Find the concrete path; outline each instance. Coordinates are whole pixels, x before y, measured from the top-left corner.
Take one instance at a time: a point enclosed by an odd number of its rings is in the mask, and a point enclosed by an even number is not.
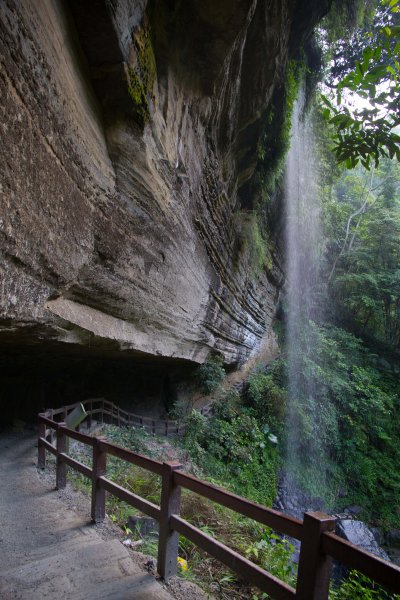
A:
[[[172,596],[151,576],[141,570],[132,561],[126,548],[117,540],[103,541],[92,526],[73,511],[67,508],[54,491],[47,488],[39,481],[36,469],[36,440],[34,434],[0,434],[0,600],[107,600],[171,600]]]

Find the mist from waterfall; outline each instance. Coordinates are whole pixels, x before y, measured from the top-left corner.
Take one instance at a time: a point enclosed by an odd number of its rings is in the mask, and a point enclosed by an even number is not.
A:
[[[292,120],[291,146],[288,155],[285,180],[286,240],[286,273],[287,277],[285,299],[288,376],[287,436],[286,455],[287,486],[298,472],[305,474],[308,490],[317,490],[325,487],[325,454],[322,441],[324,435],[319,430],[319,417],[318,393],[313,384],[313,379],[307,371],[308,358],[312,361],[319,349],[312,333],[313,324],[311,320],[322,316],[323,304],[319,295],[320,284],[319,271],[322,248],[322,236],[321,219],[318,197],[317,164],[311,118],[305,114],[304,92],[300,91],[293,113]]]

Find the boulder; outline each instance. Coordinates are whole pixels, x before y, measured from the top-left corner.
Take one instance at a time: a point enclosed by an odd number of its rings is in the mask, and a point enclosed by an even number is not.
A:
[[[385,545],[395,548],[400,549],[400,529],[391,529],[386,533],[385,538]]]
[[[153,534],[158,534],[159,527],[158,522],[150,517],[144,516],[138,516],[134,515],[129,517],[127,523],[127,527],[138,534],[141,538],[146,537]]]
[[[337,524],[336,530],[339,535],[348,541],[377,556],[389,561],[389,557],[385,551],[378,545],[373,532],[364,522],[352,519],[341,519]]]

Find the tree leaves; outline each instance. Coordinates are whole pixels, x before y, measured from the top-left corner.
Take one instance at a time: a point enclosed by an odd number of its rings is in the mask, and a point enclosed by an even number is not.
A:
[[[396,130],[400,123],[400,28],[390,22],[382,28],[382,43],[374,48],[368,46],[364,48],[361,59],[356,62],[355,68],[342,78],[337,85],[335,99],[330,99],[321,93],[322,115],[333,131],[333,151],[338,162],[345,164],[347,168],[353,168],[360,162],[368,170],[373,165],[378,166],[381,157],[395,158],[400,162],[400,137]],[[389,5],[391,12],[398,9],[398,0],[389,3],[385,0],[383,6]]]
[[[348,210],[341,212],[343,222],[335,224],[344,232],[337,246],[342,248],[332,263],[330,279],[334,296],[340,313],[349,317],[356,327],[380,343],[384,343],[394,349],[400,347],[400,205],[399,195],[400,169],[397,163],[386,159],[370,178],[369,197],[364,197],[364,190],[362,174],[357,169],[351,176],[346,175],[338,185],[337,203]],[[325,210],[329,211],[325,218],[337,220],[338,211],[332,212],[331,203],[325,205]],[[331,230],[330,235],[338,235],[336,231]],[[356,185],[358,177],[360,184]]]

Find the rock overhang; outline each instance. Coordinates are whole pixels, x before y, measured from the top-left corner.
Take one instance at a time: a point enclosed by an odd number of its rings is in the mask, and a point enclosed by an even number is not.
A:
[[[38,340],[64,339],[57,347],[88,344],[90,339],[102,340],[98,347],[111,346],[125,352],[201,363],[210,351],[220,352],[228,366],[241,363],[254,351],[271,329],[282,273],[278,252],[272,252],[267,265],[257,268],[238,224],[255,205],[251,198],[245,202],[240,190],[254,190],[250,183],[257,163],[258,132],[276,87],[284,83],[285,64],[311,32],[313,24],[327,8],[323,3],[307,3],[310,13],[304,13],[304,3],[244,1],[233,3],[188,1],[160,4],[156,2],[96,2],[84,4],[54,0],[47,5],[9,0],[2,4],[0,15],[2,59],[1,94],[3,160],[0,234],[2,286],[0,293],[2,340],[20,328],[28,345]],[[274,247],[274,231],[268,244]]]

